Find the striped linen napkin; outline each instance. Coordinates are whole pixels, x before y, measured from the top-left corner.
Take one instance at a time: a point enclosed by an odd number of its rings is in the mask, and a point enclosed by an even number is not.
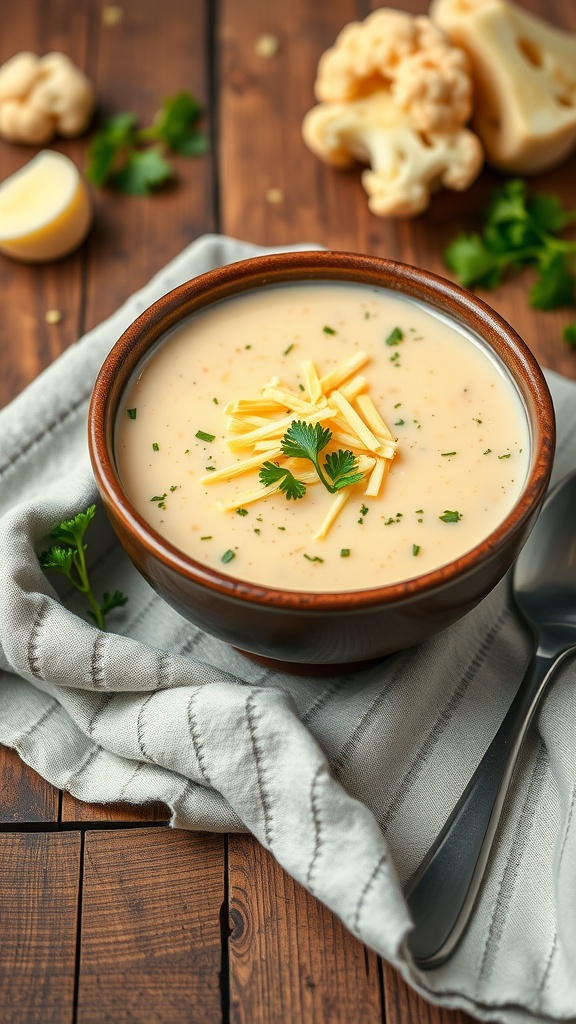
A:
[[[97,368],[120,333],[153,300],[185,280],[218,265],[255,255],[263,250],[235,240],[209,235],[194,243],[110,318],[70,349],[0,415],[0,740],[51,783],[91,802],[162,800],[171,807],[174,827],[219,831],[250,831],[302,885],[332,909],[356,936],[398,968],[413,987],[438,1004],[465,1009],[481,1019],[511,1022],[576,1019],[576,663],[562,666],[526,744],[472,923],[454,957],[441,968],[423,974],[414,967],[405,944],[411,924],[401,889],[446,819],[501,720],[529,660],[532,639],[512,606],[507,579],[473,612],[439,636],[359,673],[324,679],[291,676],[262,668],[184,621],[151,590],[122,553],[102,511],[91,526],[89,551],[95,590],[121,588],[131,599],[109,622],[114,632],[102,633],[86,620],[82,599],[64,589],[58,594],[35,557],[53,526],[97,500],[85,443],[87,403]],[[550,373],[559,426],[555,480],[576,465],[576,385]]]

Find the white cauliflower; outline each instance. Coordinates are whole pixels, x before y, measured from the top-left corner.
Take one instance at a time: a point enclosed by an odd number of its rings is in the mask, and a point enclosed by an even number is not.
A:
[[[50,53],[40,58],[32,52],[24,51],[17,54],[0,67],[0,135],[10,141],[37,145],[47,143],[57,134],[70,137],[81,134],[88,125],[94,109],[94,92],[86,76],[62,53]]]
[[[314,95],[322,102],[306,114],[303,124],[303,140],[316,155],[335,166],[349,166],[357,160],[371,165],[362,175],[371,211],[380,216],[411,216],[424,210],[429,204],[431,192],[441,186],[465,190],[479,173],[483,160],[482,146],[476,136],[463,127],[472,113],[472,85],[465,53],[450,43],[446,36],[425,16],[416,16],[386,8],[375,11],[362,23],[354,22],[344,27],[333,47],[320,57]]]
[[[432,0],[430,16],[469,57],[475,84],[476,104],[473,127],[482,140],[489,162],[505,171],[524,174],[537,172],[560,163],[576,145],[576,36],[553,26],[506,0]]]

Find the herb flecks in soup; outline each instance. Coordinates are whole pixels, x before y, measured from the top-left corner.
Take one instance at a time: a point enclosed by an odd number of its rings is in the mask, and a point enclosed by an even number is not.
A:
[[[124,395],[117,419],[115,453],[122,484],[139,514],[178,549],[221,572],[267,586],[301,591],[366,589],[410,578],[435,569],[465,553],[491,533],[512,509],[526,479],[530,458],[527,416],[518,393],[495,358],[477,339],[422,305],[387,290],[352,284],[314,282],[261,288],[200,311],[162,339],[134,375]],[[348,411],[352,409],[376,443],[358,443],[362,429]]]

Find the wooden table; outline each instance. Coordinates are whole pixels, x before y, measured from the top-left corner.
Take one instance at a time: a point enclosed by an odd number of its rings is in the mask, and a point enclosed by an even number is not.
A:
[[[301,117],[313,102],[312,88],[317,60],[342,25],[379,5],[355,0],[218,0],[123,0],[113,16],[103,0],[0,0],[0,63],[21,49],[66,51],[96,85],[100,115],[132,110],[147,124],[164,96],[188,88],[204,102],[212,135],[211,154],[198,160],[174,159],[177,181],[149,199],[94,190],[96,223],[84,248],[57,264],[27,267],[0,257],[1,347],[0,403],[8,402],[64,349],[111,312],[195,237],[215,230],[270,246],[305,241],[400,259],[442,273],[442,247],[456,232],[469,227],[499,176],[488,170],[468,193],[437,195],[428,213],[412,221],[383,221],[369,214],[357,170],[341,173],[320,164],[304,147],[300,134]],[[378,956],[361,946],[334,916],[289,878],[251,837],[192,834],[166,829],[166,807],[87,806],[48,785],[7,749],[0,750],[0,1018],[4,1024],[133,1022],[170,1024],[227,1021],[273,1024],[374,1024],[385,1019],[394,1024],[433,1020],[456,1024],[462,1014],[439,1011],[416,997]],[[513,323],[543,363],[576,378],[576,353],[562,342],[560,331],[574,311],[535,314],[526,303],[526,277],[491,292],[489,301]],[[524,6],[576,32],[576,7],[571,0],[524,0]],[[574,204],[575,159],[534,181]],[[22,165],[34,151],[0,141],[0,179]],[[279,51],[268,59],[258,56],[254,44],[264,32],[278,36]],[[84,167],[87,138],[56,144]],[[398,0],[396,5],[415,13],[426,12],[426,0]],[[47,323],[45,313],[54,308],[62,313],[59,323]]]

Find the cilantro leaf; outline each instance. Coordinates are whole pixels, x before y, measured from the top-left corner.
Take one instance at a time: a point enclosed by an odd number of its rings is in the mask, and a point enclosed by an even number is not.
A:
[[[163,140],[172,151],[186,156],[199,155],[206,152],[208,147],[208,140],[206,135],[197,128],[197,121],[201,118],[203,111],[201,105],[190,93],[182,91],[172,97],[165,98],[162,106],[156,115],[152,125],[148,132],[150,136]]]
[[[39,564],[44,569],[62,573],[74,588],[85,594],[90,604],[89,615],[101,629],[105,629],[105,616],[114,608],[125,604],[128,599],[117,589],[111,594],[107,592],[103,593],[102,601],[98,602],[93,593],[89,579],[89,575],[85,557],[86,546],[84,542],[84,535],[96,512],[96,506],[92,505],[72,518],[61,523],[54,528],[51,535],[60,542],[39,554]]]
[[[539,276],[529,292],[529,300],[531,307],[543,310],[549,310],[572,304],[574,299],[575,280],[564,253],[545,250],[538,261]]]
[[[330,429],[321,426],[321,424],[294,420],[283,436],[281,446],[283,452],[287,457],[307,459],[312,462],[320,480],[330,493],[335,493],[343,487],[359,481],[362,477],[362,473],[356,473],[356,458],[352,452],[340,450],[328,454],[322,468],[319,461],[319,454],[329,443],[332,437]]]
[[[86,171],[86,178],[97,186],[105,185],[122,162],[124,157],[134,147],[136,120],[135,115],[131,113],[121,113],[109,119],[105,122],[101,131],[94,135],[88,148],[88,161]]]
[[[164,158],[159,147],[155,146],[144,150],[134,150],[128,157],[122,169],[113,176],[113,184],[122,192],[133,195],[146,195],[173,176],[171,165]]]
[[[293,421],[283,437],[281,445],[283,453],[288,457],[303,458],[315,462],[319,453],[326,447],[332,436],[331,431],[317,423],[313,424],[302,421]]]
[[[203,112],[199,103],[190,93],[183,91],[165,100],[148,128],[137,128],[137,117],[131,112],[121,113],[105,121],[101,130],[93,136],[89,146],[86,176],[93,184],[102,187],[108,184],[127,194],[146,195],[172,177],[172,168],[163,154],[168,150],[189,157],[203,155],[209,148],[207,135],[197,127],[197,123]]]
[[[485,213],[482,233],[461,234],[450,243],[444,253],[445,263],[465,287],[482,286],[489,289],[497,286],[507,274],[529,267],[536,271],[537,277],[528,294],[529,304],[534,308],[546,310],[574,304],[576,289],[576,277],[572,262],[576,257],[576,241],[557,237],[565,228],[576,221],[576,211],[565,210],[559,198],[545,193],[530,193],[525,182],[519,179],[512,179],[494,191]]]
[[[363,477],[362,473],[357,472],[357,458],[351,450],[340,450],[328,454],[324,464],[327,475],[332,482],[335,490],[339,490],[344,487],[359,482]]]
[[[296,479],[293,475],[286,467],[282,467],[275,463],[268,461],[263,464],[260,470],[259,475],[260,482],[265,486],[270,486],[271,484],[279,482],[279,490],[286,495],[287,500],[302,498],[306,491],[306,485],[302,482]]]

